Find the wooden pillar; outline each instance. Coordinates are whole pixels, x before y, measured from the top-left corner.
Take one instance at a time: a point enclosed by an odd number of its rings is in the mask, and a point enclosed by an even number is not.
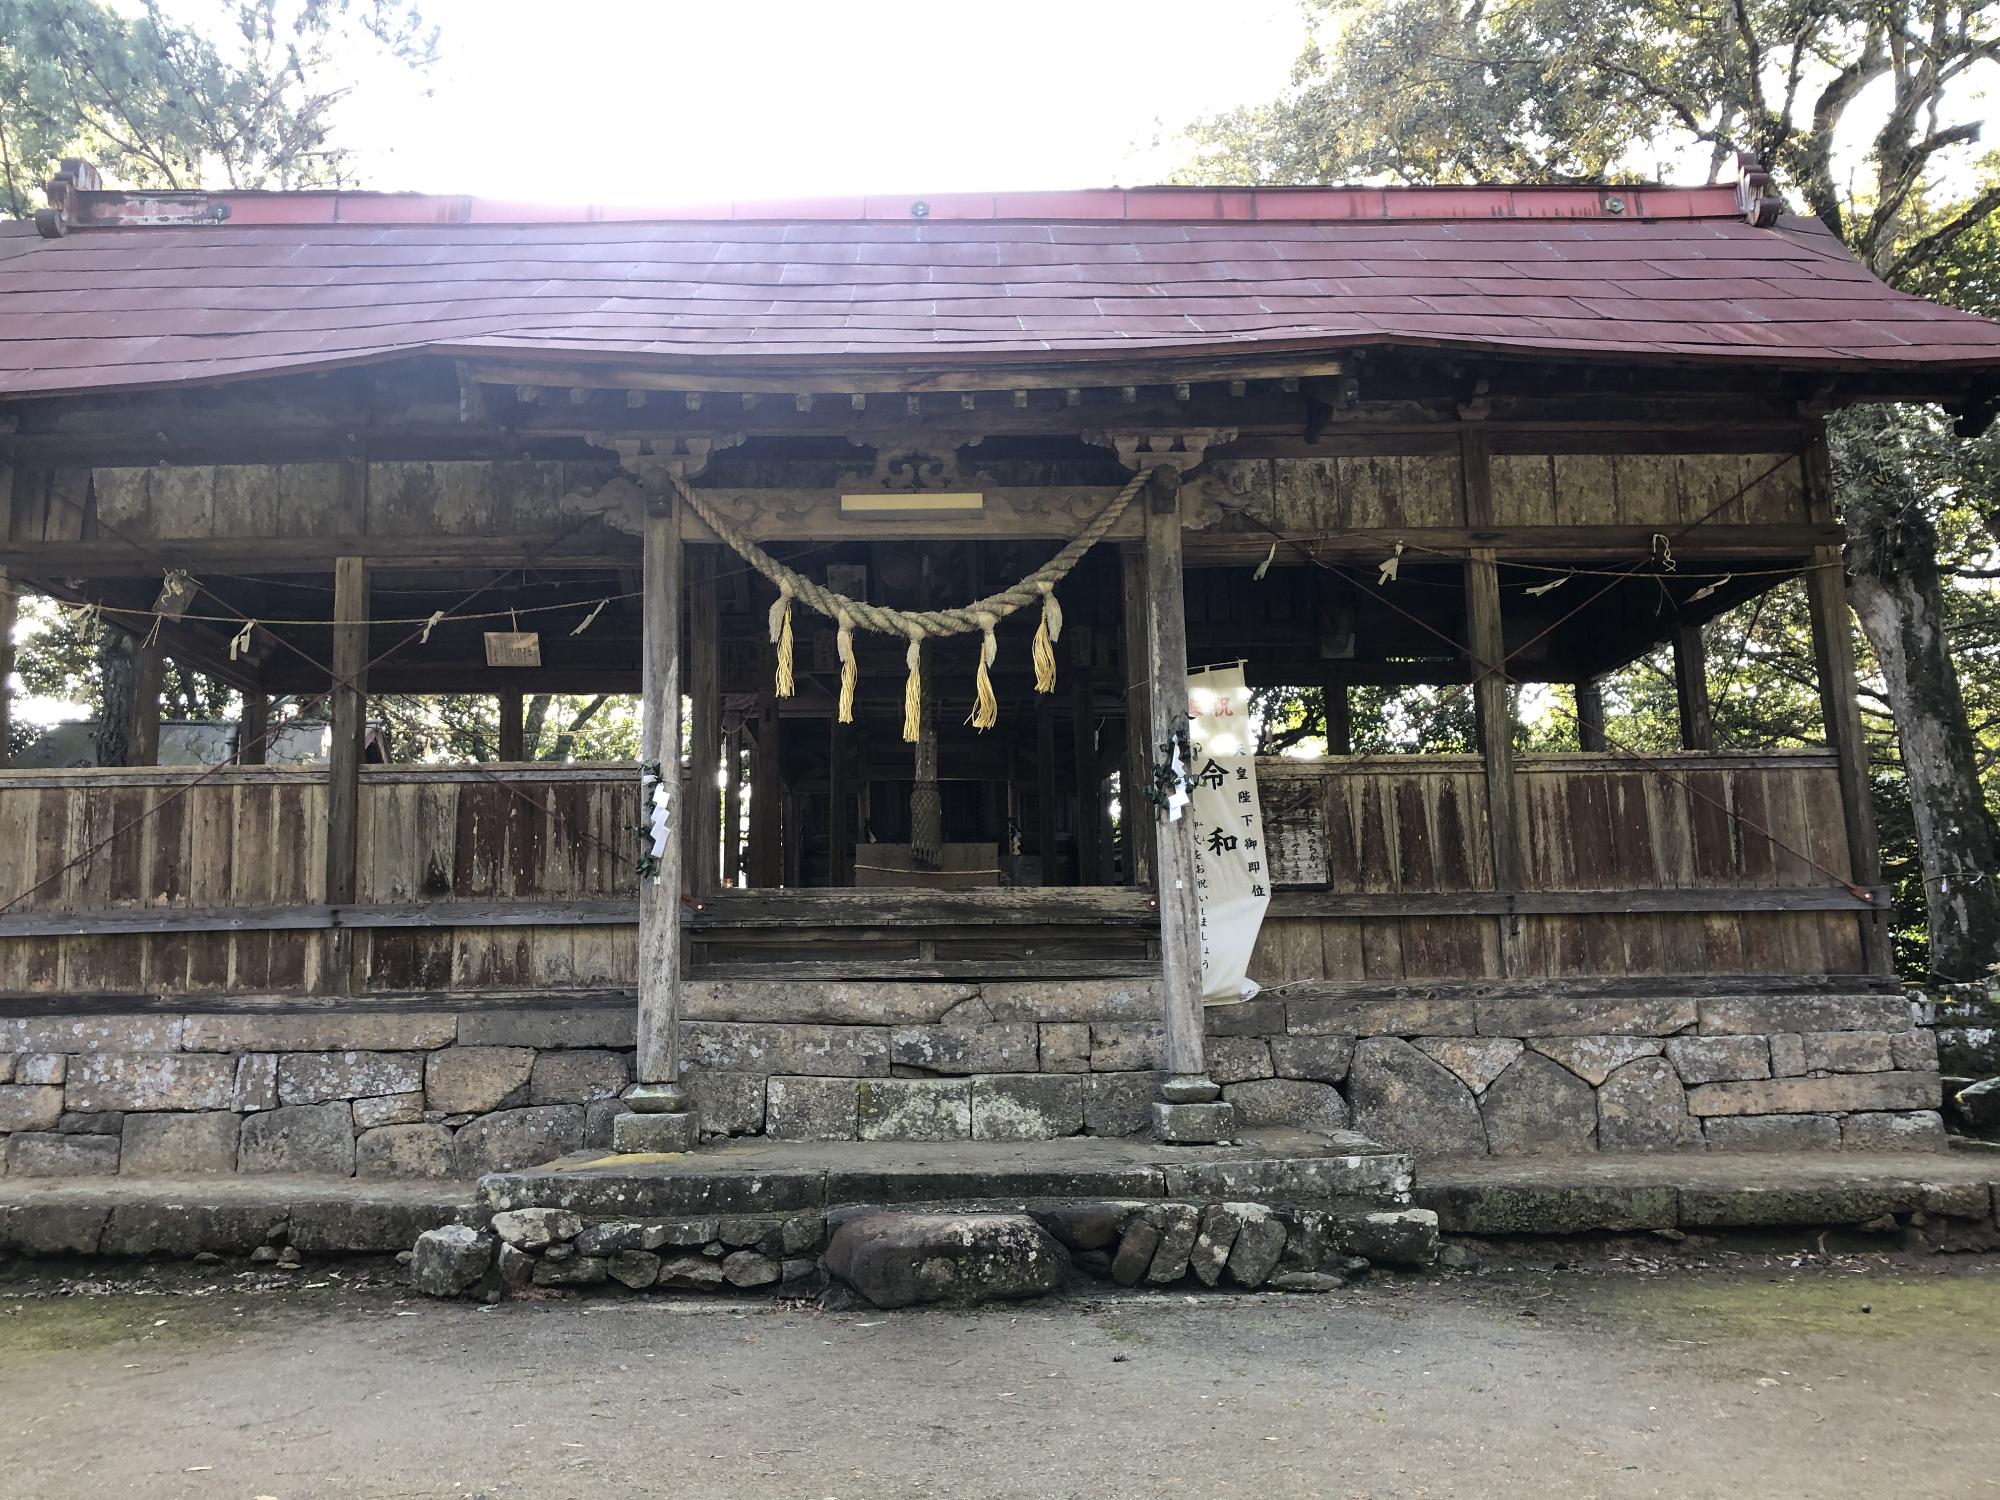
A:
[[[689,695],[691,712],[691,794],[687,834],[688,888],[697,899],[715,893],[719,880],[722,808],[718,778],[721,738],[719,611],[717,586],[718,548],[710,544],[691,548],[687,554]]]
[[[1608,748],[1601,683],[1597,677],[1580,679],[1574,686],[1579,745],[1580,749],[1589,752],[1603,752]]]
[[[840,723],[837,712],[829,719],[829,791],[828,836],[829,885],[844,888],[853,884],[853,847],[849,833],[849,804],[852,795],[851,778],[855,725]]]
[[[742,773],[743,736],[740,724],[734,724],[724,732],[724,777],[722,816],[722,880],[733,888],[741,883],[742,861],[741,815],[743,782]]]
[[[624,1095],[629,1112],[613,1120],[614,1145],[621,1153],[691,1149],[696,1125],[680,1085],[681,892],[686,809],[680,772],[681,722],[681,632],[682,548],[676,492],[672,485],[649,479],[643,531],[641,763],[659,766],[666,802],[665,841],[659,853],[659,877],[644,879],[640,885],[636,1086]],[[641,824],[651,822],[652,808],[640,807]]]
[[[1056,741],[1052,694],[1036,694],[1036,756],[1037,840],[1041,886],[1048,887],[1059,883],[1056,862],[1057,825],[1056,812]]]
[[[508,764],[526,760],[523,710],[524,696],[519,688],[508,688],[498,692],[498,759]]]
[[[1677,703],[1683,748],[1698,751],[1714,750],[1714,736],[1707,679],[1705,647],[1699,625],[1681,624],[1676,626],[1673,637],[1674,667]]]
[[[327,827],[324,901],[333,906],[353,904],[357,895],[359,775],[365,732],[369,610],[367,564],[363,558],[348,556],[335,560],[331,709],[326,805]],[[352,933],[344,928],[329,932],[321,981],[335,993],[346,993],[351,985]]]
[[[236,762],[241,765],[263,765],[268,759],[269,721],[270,696],[259,688],[245,688],[242,693],[243,706],[238,728]]]
[[[1874,891],[1881,886],[1879,839],[1868,773],[1867,750],[1860,717],[1852,632],[1841,549],[1837,544],[1815,547],[1806,577],[1809,607],[1825,734],[1836,755],[1851,873],[1854,884]],[[1869,973],[1887,975],[1893,971],[1887,905],[1861,916],[1863,960]]]
[[[781,800],[780,721],[775,698],[768,687],[761,696],[753,755],[748,867],[750,885],[764,890],[783,885]]]
[[[1324,681],[1322,691],[1327,734],[1327,754],[1332,755],[1352,755],[1351,689],[1348,683],[1329,674]]]
[[[1104,884],[1101,836],[1102,785],[1098,778],[1095,722],[1091,707],[1091,684],[1088,670],[1078,666],[1074,671],[1072,719],[1072,752],[1076,789],[1075,831],[1078,855],[1078,885],[1091,886]]]
[[[1466,571],[1471,660],[1478,725],[1487,784],[1490,841],[1495,890],[1514,893],[1522,888],[1512,725],[1506,676],[1503,622],[1495,550],[1475,547],[1471,552]],[[1502,916],[1502,959],[1507,974],[1520,973],[1522,965],[1519,917]]]
[[[17,665],[14,632],[17,620],[19,596],[11,570],[0,567],[0,768],[10,763],[13,703],[11,680]]]
[[[1126,683],[1126,745],[1121,777],[1121,817],[1126,866],[1132,883],[1143,890],[1154,886],[1155,812],[1144,791],[1150,781],[1154,750],[1147,656],[1146,563],[1144,550],[1128,546],[1121,550],[1123,597],[1122,661]]]
[[[936,644],[927,640],[920,645],[920,666],[923,684],[918,742],[915,748],[910,814],[912,856],[916,868],[936,869],[942,846],[942,819],[941,794],[938,782],[938,751],[935,703]]]
[[[1169,820],[1142,796],[1126,815],[1153,823],[1156,885],[1160,922],[1165,1067],[1160,1102],[1154,1105],[1154,1134],[1164,1141],[1204,1144],[1229,1137],[1234,1113],[1218,1101],[1219,1089],[1207,1076],[1198,909],[1195,884],[1192,819]],[[1170,743],[1187,730],[1187,655],[1178,468],[1166,464],[1155,468],[1145,494],[1143,528],[1144,663],[1148,692],[1147,746]]]

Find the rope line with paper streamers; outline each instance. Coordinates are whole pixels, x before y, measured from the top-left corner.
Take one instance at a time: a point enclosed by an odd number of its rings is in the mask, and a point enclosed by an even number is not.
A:
[[[852,722],[853,687],[858,670],[852,651],[852,629],[856,627],[909,640],[903,739],[913,744],[919,736],[921,715],[920,640],[979,632],[982,636],[975,672],[975,707],[970,721],[976,729],[989,728],[998,721],[998,708],[989,673],[998,651],[993,632],[1000,621],[1039,601],[1043,611],[1033,646],[1037,692],[1048,693],[1055,689],[1056,665],[1053,646],[1060,636],[1063,615],[1052,591],[1118,520],[1149,476],[1144,472],[1134,476],[1087,526],[1044,565],[1009,587],[958,609],[902,610],[854,599],[817,584],[774,558],[676,476],[671,480],[678,495],[724,543],[780,590],[770,614],[770,637],[777,650],[775,694],[784,699],[795,695],[791,603],[796,598],[838,624],[843,642],[840,722]]]

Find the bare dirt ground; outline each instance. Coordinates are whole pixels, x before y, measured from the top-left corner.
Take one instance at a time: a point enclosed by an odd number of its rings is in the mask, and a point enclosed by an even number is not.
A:
[[[442,1305],[409,1297],[380,1266],[315,1267],[293,1274],[134,1269],[79,1283],[50,1271],[0,1282],[0,1494],[12,1500],[487,1496],[492,1500],[748,1497],[764,1500],[1126,1496],[1387,1497],[2000,1495],[2000,1256],[1926,1257],[1636,1241],[1584,1247],[1481,1248],[1478,1269],[1368,1282],[1329,1297],[1119,1296],[968,1312],[849,1313],[664,1298]]]

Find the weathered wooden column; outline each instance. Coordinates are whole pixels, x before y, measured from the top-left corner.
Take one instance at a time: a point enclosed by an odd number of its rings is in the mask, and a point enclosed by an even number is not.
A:
[[[623,1095],[627,1110],[613,1121],[613,1147],[624,1154],[687,1151],[695,1144],[697,1123],[680,1081],[681,899],[685,805],[680,775],[682,542],[677,494],[670,468],[627,457],[627,467],[637,473],[645,487],[642,584],[642,719],[640,755],[642,766],[658,766],[666,808],[664,846],[658,853],[658,878],[644,878],[640,886],[636,1083]],[[649,797],[640,808],[641,826],[650,826],[653,811]]]
[[[1121,827],[1127,873],[1132,884],[1142,889],[1152,886],[1154,873],[1154,820],[1144,792],[1154,751],[1145,649],[1146,631],[1145,557],[1143,549],[1127,545],[1120,550],[1122,589],[1122,657],[1126,704],[1124,760],[1121,769]]]
[[[1513,730],[1507,681],[1502,607],[1495,550],[1475,547],[1466,566],[1470,661],[1488,801],[1488,823],[1495,890],[1504,893],[1521,891],[1523,881],[1514,765]],[[1504,916],[1500,919],[1502,961],[1507,974],[1521,973],[1523,965],[1519,916]]]
[[[724,728],[724,777],[722,812],[722,881],[731,888],[738,884],[742,867],[741,815],[743,782],[742,777],[743,736],[740,723],[734,719]]]
[[[1076,781],[1076,834],[1078,855],[1078,884],[1087,886],[1104,884],[1100,834],[1102,811],[1102,787],[1097,774],[1098,762],[1090,674],[1087,666],[1074,667],[1072,727],[1072,747]]]
[[[127,764],[133,766],[153,766],[158,764],[162,711],[161,699],[164,678],[165,656],[159,644],[140,641],[134,645],[134,710]]]
[[[1350,685],[1331,671],[1323,676],[1323,704],[1326,727],[1327,754],[1343,756],[1352,754],[1352,707]]]
[[[1143,796],[1143,781],[1128,791],[1126,816],[1153,819],[1156,888],[1160,920],[1165,1069],[1152,1111],[1154,1136],[1163,1142],[1197,1144],[1226,1140],[1233,1132],[1235,1114],[1207,1073],[1192,820],[1170,820]],[[1144,660],[1149,716],[1142,762],[1150,772],[1152,746],[1172,743],[1187,729],[1187,659],[1180,506],[1180,470],[1174,463],[1157,463],[1139,503],[1143,510]]]
[[[1675,627],[1673,638],[1674,669],[1677,706],[1683,749],[1710,752],[1715,746],[1708,685],[1705,647],[1699,625],[1681,624]]]
[[[19,594],[11,570],[0,567],[0,767],[6,766],[10,759],[13,701],[11,679],[16,667],[16,650],[12,639],[18,615]],[[7,483],[4,475],[0,475],[0,492],[5,490]]]
[[[703,545],[690,549],[687,556],[689,697],[691,712],[691,774],[687,839],[689,890],[697,899],[714,894],[719,882],[722,808],[718,775],[721,740],[721,716],[718,575],[718,547]]]
[[[775,888],[783,885],[781,726],[776,697],[768,686],[761,693],[752,755],[748,871],[750,886],[762,889]]]
[[[359,777],[365,734],[369,611],[367,565],[364,558],[348,556],[335,561],[331,707],[326,800],[327,833],[324,900],[332,906],[351,905],[357,896]],[[346,993],[351,983],[352,933],[344,928],[328,932],[320,984],[334,993]]]
[[[1852,882],[1865,889],[1881,889],[1879,837],[1868,773],[1867,748],[1860,717],[1852,631],[1841,548],[1835,544],[1815,547],[1806,583],[1825,735],[1836,756]],[[1879,902],[1877,909],[1861,914],[1862,958],[1869,973],[1890,975],[1893,957],[1886,902]]]

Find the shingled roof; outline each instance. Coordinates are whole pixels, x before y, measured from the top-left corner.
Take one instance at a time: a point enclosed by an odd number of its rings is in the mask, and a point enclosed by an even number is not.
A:
[[[2000,325],[1889,290],[1816,221],[1745,213],[1736,188],[1172,189],[583,211],[418,196],[341,193],[170,195],[72,191],[47,239],[26,231],[0,238],[0,394],[36,396],[191,384],[427,354],[707,371],[812,372],[864,368],[1005,369],[1139,359],[1232,359],[1363,345],[1413,346],[1642,364],[1712,364],[1919,376],[2000,369]]]

